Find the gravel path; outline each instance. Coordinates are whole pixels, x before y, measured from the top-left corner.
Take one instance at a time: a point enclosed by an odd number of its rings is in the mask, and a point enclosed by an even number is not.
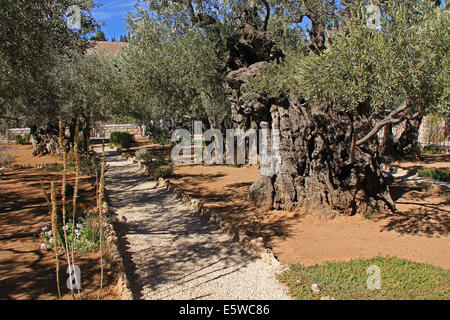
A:
[[[125,216],[128,221],[119,225],[120,245],[128,278],[135,298],[140,299],[229,299],[233,300],[252,299],[270,300],[289,299],[286,288],[276,279],[275,267],[253,257],[238,243],[229,239],[227,235],[222,234],[215,225],[203,221],[171,193],[164,189],[156,188],[156,183],[148,180],[146,176],[138,171],[136,165],[113,152],[107,152],[107,159],[109,167],[106,177],[107,194],[111,205],[117,208],[119,216]]]

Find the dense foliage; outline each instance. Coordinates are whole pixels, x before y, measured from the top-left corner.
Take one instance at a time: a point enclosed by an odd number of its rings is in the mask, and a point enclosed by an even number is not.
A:
[[[19,120],[30,126],[34,124],[41,125],[54,120],[63,102],[67,98],[64,94],[65,83],[58,75],[57,71],[72,54],[84,52],[89,45],[81,36],[94,30],[99,26],[89,11],[94,7],[93,1],[85,0],[74,1],[64,0],[51,1],[47,0],[30,1],[2,0],[0,15],[0,118]],[[66,12],[71,5],[77,5],[81,10],[81,30],[72,29],[68,27]]]
[[[266,71],[261,82],[253,83],[249,91],[267,94],[275,97],[284,94],[288,94],[305,98],[310,104],[329,103],[338,109],[351,110],[364,103],[368,104],[373,111],[390,111],[397,108],[407,97],[411,102],[411,111],[434,112],[449,114],[449,83],[447,45],[449,34],[449,19],[448,10],[443,10],[429,1],[413,1],[407,2],[387,1],[382,7],[381,25],[376,29],[370,27],[365,20],[356,15],[347,18],[339,30],[333,34],[332,42],[327,43],[328,49],[319,55],[293,52],[282,65],[276,64]]]

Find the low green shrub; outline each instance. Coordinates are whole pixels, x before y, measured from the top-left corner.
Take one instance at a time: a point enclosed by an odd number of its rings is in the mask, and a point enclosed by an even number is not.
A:
[[[24,140],[25,144],[29,144],[30,137],[28,133],[24,133],[23,138],[23,142]]]
[[[163,165],[155,169],[154,173],[153,174],[153,179],[158,180],[156,179],[163,178],[167,178],[171,177],[173,173],[173,169],[171,166],[167,165]]]
[[[171,140],[164,135],[159,135],[155,138],[155,142],[163,146],[164,147],[171,144]]]
[[[98,174],[100,174],[101,162],[100,158],[92,154],[88,153],[81,156],[79,164],[81,173],[87,175],[94,177]],[[63,172],[63,164],[51,164],[44,167],[46,170],[56,172]],[[66,172],[75,172],[75,168],[74,159],[70,159],[66,166]]]
[[[427,154],[434,154],[432,155],[439,154],[444,154],[447,152],[443,150],[432,149],[428,149],[430,150],[424,150],[424,153]]]
[[[376,257],[368,259],[361,259],[344,262],[326,262],[320,265],[306,266],[297,264],[290,266],[290,270],[277,277],[287,286],[294,299],[305,300],[318,300],[324,297],[332,297],[338,300],[402,300],[406,299],[433,300],[437,299],[448,300],[449,296],[448,284],[450,279],[450,271],[441,267],[390,257]],[[378,267],[380,272],[380,289],[369,288],[370,279],[376,275],[376,270],[369,271],[373,266]],[[311,288],[315,283],[321,292],[314,292]]]
[[[45,169],[49,171],[56,172],[62,172],[63,170],[63,164],[52,164],[45,166]],[[75,165],[72,163],[68,163],[66,166],[66,171],[69,172],[75,172]]]
[[[418,174],[420,177],[424,177],[429,178],[440,181],[449,182],[450,182],[450,169],[433,169],[427,168],[429,169],[424,169],[419,171]]]
[[[450,203],[450,192],[444,192],[442,195],[442,196],[445,200],[446,203]]]
[[[26,132],[23,136],[21,135],[15,135],[14,138],[15,143],[21,145],[25,145],[29,143],[29,136]]]
[[[125,132],[112,132],[110,136],[110,143],[116,146],[119,146],[123,148],[128,149],[131,147],[133,140],[133,135],[128,132],[124,131]]]
[[[167,161],[163,159],[159,159],[154,161],[149,161],[146,163],[147,173],[151,179],[158,180],[156,179],[163,178],[168,178],[172,176],[173,172],[173,168],[169,165]]]
[[[137,160],[148,161],[149,159],[149,155],[146,149],[144,148],[136,151],[135,156]]]
[[[83,174],[95,177],[97,175],[95,174],[100,175],[101,163],[101,159],[93,154],[86,154],[82,156],[81,155],[79,164],[80,166],[80,170]]]

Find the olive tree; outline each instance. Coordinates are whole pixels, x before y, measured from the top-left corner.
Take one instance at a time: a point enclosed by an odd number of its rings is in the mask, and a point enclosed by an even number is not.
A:
[[[381,8],[380,24],[375,28],[367,24],[363,5],[350,7],[333,36],[320,51],[288,61],[285,67],[274,67],[266,74],[277,74],[284,79],[281,86],[273,88],[269,122],[281,132],[280,150],[281,164],[279,172],[274,177],[262,177],[251,187],[250,198],[268,208],[298,209],[307,212],[317,212],[327,216],[338,213],[371,215],[380,211],[396,209],[380,169],[381,160],[380,145],[377,135],[383,127],[417,119],[427,112],[437,109],[448,109],[448,57],[445,43],[448,38],[448,10],[434,6],[430,1],[387,1],[379,4]],[[270,86],[270,78],[266,77],[263,87]]]
[[[7,121],[14,120],[31,127],[31,137],[35,148],[34,153],[53,151],[57,146],[56,131],[57,125],[56,120],[61,108],[61,102],[64,83],[58,80],[57,69],[71,52],[83,53],[89,45],[87,41],[82,39],[82,35],[94,31],[98,24],[89,12],[94,6],[93,1],[85,0],[74,1],[64,0],[51,1],[47,0],[28,1],[16,0],[2,0],[0,14],[0,118]],[[68,28],[68,9],[76,4],[80,10],[81,25],[79,29]],[[47,150],[46,145],[53,145],[52,150]]]

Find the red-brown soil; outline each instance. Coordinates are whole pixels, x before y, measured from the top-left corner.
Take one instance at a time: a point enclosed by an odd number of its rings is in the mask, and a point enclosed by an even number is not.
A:
[[[372,257],[377,255],[404,258],[419,262],[425,262],[446,268],[450,267],[449,217],[450,205],[443,197],[444,190],[440,187],[431,187],[427,190],[419,185],[392,184],[391,193],[399,211],[389,215],[377,216],[370,220],[360,216],[348,217],[341,216],[331,220],[323,220],[313,216],[300,216],[294,212],[279,211],[261,212],[247,201],[248,188],[259,176],[258,168],[251,166],[246,167],[181,165],[175,167],[175,177],[170,180],[179,186],[189,195],[202,199],[208,207],[239,225],[244,225],[251,230],[254,236],[263,236],[268,246],[272,247],[275,254],[282,263],[312,265],[334,260],[338,261]],[[397,164],[405,167],[414,165],[417,170],[423,167],[450,167],[450,154],[437,156],[426,155],[424,162]]]

